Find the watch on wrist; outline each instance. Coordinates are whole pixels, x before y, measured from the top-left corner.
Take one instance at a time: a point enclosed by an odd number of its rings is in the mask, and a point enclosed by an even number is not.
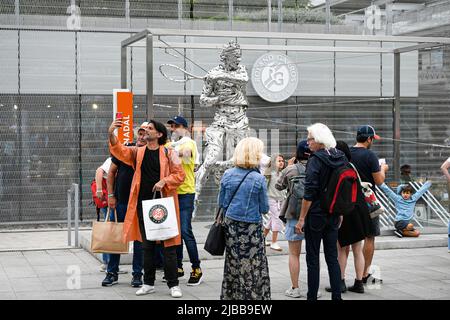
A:
[[[115,195],[113,192],[112,194],[108,194],[108,197],[111,198],[115,196]]]

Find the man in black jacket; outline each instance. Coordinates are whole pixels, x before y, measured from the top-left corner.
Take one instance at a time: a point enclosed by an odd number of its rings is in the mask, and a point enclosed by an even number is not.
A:
[[[317,123],[308,128],[308,144],[310,149],[313,153],[308,162],[306,170],[305,191],[299,220],[296,226],[296,233],[305,233],[306,247],[306,255],[308,274],[308,287],[307,300],[316,300],[319,286],[320,274],[319,253],[320,255],[320,244],[323,239],[324,252],[329,274],[333,300],[341,300],[341,291],[340,287],[341,279],[337,250],[338,230],[342,221],[342,216],[336,215],[330,215],[321,208],[320,203],[320,199],[325,188],[334,169],[343,166],[349,162],[342,151],[335,149],[336,142],[329,128],[323,124]]]

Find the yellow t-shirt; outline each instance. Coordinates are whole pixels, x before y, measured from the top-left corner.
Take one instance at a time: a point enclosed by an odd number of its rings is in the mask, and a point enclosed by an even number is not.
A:
[[[187,141],[175,147],[175,150],[179,152],[179,155],[182,165],[184,171],[186,176],[184,182],[177,189],[177,194],[191,194],[195,193],[195,176],[194,172],[195,164],[195,160],[197,156],[197,150],[196,145],[194,140],[183,138]],[[184,150],[189,149],[191,152],[191,157],[186,157],[182,156]]]

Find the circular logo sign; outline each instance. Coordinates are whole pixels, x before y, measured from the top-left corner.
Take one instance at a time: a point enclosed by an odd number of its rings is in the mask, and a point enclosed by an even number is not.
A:
[[[154,205],[149,211],[149,217],[152,222],[156,224],[160,224],[164,222],[167,219],[168,213],[167,209],[164,206],[160,205]]]
[[[298,85],[298,69],[286,55],[278,53],[267,53],[257,59],[253,66],[251,80],[254,88],[260,97],[269,102],[280,102],[285,100],[291,96],[295,91]]]

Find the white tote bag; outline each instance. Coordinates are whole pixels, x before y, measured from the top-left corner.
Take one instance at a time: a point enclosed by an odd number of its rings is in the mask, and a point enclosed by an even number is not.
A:
[[[173,197],[164,198],[142,201],[143,214],[146,237],[148,241],[160,241],[170,239],[176,237],[179,233],[176,214],[175,203]]]

